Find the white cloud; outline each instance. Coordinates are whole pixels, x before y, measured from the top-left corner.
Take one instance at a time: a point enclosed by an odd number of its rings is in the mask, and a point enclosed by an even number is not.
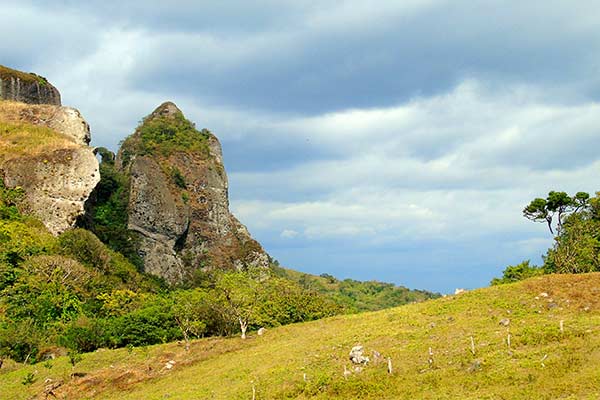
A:
[[[280,233],[280,237],[286,239],[292,239],[298,236],[298,232],[294,230],[289,229],[285,229]]]

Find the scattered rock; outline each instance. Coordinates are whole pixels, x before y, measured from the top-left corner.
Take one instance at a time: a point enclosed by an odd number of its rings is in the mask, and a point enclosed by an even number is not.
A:
[[[174,366],[177,363],[173,360],[168,361],[165,365],[165,367],[167,370],[171,370]]]
[[[499,321],[499,324],[506,327],[507,326],[509,326],[510,322],[511,321],[507,318],[504,318]]]
[[[558,305],[558,304],[554,302],[550,302],[547,306],[548,309],[553,309],[559,306]]]
[[[590,311],[590,307],[589,306],[585,306],[583,309],[583,311],[587,312]]]
[[[357,364],[363,364],[365,365],[370,361],[369,357],[363,356],[363,346],[354,346],[350,352],[349,354],[349,358],[352,363]]]
[[[454,294],[456,295],[461,294],[466,292],[467,290],[463,288],[456,288]]]
[[[540,297],[546,298],[549,297],[548,293],[544,292],[543,292],[539,294],[539,298]]]
[[[266,333],[266,329],[263,327],[262,327],[257,331],[257,335],[261,336],[265,334]]]

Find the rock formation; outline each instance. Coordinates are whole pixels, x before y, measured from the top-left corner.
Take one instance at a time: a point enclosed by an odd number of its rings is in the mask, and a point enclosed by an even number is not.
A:
[[[221,146],[217,138],[207,130],[198,131],[173,103],[167,102],[158,107],[123,144],[117,156],[117,167],[129,177],[129,213],[128,228],[140,234],[139,253],[143,259],[146,271],[160,276],[171,282],[182,282],[197,268],[242,268],[249,265],[268,266],[268,257],[260,245],[250,235],[245,227],[229,212],[228,183],[222,160]]]
[[[31,104],[47,104],[61,106],[60,92],[43,77],[32,73],[26,73],[8,68],[0,65],[0,99],[16,101]]]
[[[6,187],[21,187],[25,193],[25,197],[29,210],[41,220],[53,234],[57,234],[73,226],[78,216],[84,212],[84,203],[100,179],[98,162],[91,148],[87,146],[90,140],[89,126],[76,109],[60,106],[60,94],[50,83],[30,82],[21,76],[40,77],[11,70],[13,82],[17,82],[8,92],[5,88],[6,80],[6,67],[0,67],[0,77],[2,81],[2,98],[23,100],[33,104],[5,100],[0,102],[0,123],[5,131],[0,137],[0,171]],[[33,91],[32,87],[37,87],[37,92]],[[51,103],[59,105],[42,104]]]

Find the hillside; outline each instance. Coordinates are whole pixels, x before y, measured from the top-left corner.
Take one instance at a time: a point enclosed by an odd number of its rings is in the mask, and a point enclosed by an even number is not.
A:
[[[216,338],[194,341],[188,353],[177,343],[143,348],[98,351],[83,355],[83,359],[72,368],[66,357],[31,366],[9,365],[0,370],[0,383],[3,398],[18,399],[43,398],[44,386],[63,383],[53,391],[59,399],[251,399],[254,387],[257,399],[307,398],[336,399],[403,399],[408,398],[431,399],[596,399],[600,394],[600,378],[597,367],[600,357],[600,273],[576,275],[548,275],[513,284],[481,289],[462,294],[377,312],[337,317],[272,329],[263,336],[252,336],[245,341],[237,338]],[[343,376],[344,366],[351,368],[348,356],[350,349],[357,344],[362,344],[373,361],[359,373]],[[374,349],[393,362],[393,373],[388,375],[386,362],[374,363],[372,353]],[[74,371],[78,377],[68,377]]]
[[[272,269],[276,275],[288,280],[295,282],[304,288],[324,295],[341,305],[349,312],[375,311],[414,302],[422,301],[432,298],[440,297],[440,294],[422,290],[409,289],[405,287],[378,281],[360,281],[349,279],[340,280],[326,273],[318,276],[274,265]]]

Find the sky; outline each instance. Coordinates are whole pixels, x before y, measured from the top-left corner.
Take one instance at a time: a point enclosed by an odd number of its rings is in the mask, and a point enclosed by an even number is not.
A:
[[[91,126],[93,145],[117,150],[119,142],[133,132],[139,121],[163,101],[172,100],[200,128],[209,128],[221,141],[229,179],[231,209],[266,250],[284,266],[311,273],[329,273],[339,278],[386,281],[409,287],[444,292],[485,286],[507,266],[529,259],[537,265],[553,240],[544,225],[527,221],[521,211],[532,198],[543,197],[551,190],[596,192],[600,187],[600,1],[518,1],[514,0],[290,1],[24,1],[0,0],[0,64],[43,75],[59,88],[64,104],[78,108]]]

